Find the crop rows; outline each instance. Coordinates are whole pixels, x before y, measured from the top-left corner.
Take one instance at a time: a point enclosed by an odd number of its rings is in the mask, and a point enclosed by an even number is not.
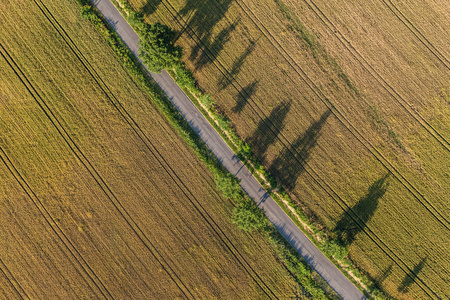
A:
[[[421,114],[412,108],[411,104],[406,101],[365,59],[351,44],[339,30],[333,24],[314,2],[309,3],[308,0],[304,0],[305,4],[315,13],[318,18],[336,37],[349,52],[358,63],[380,84],[405,111],[409,114],[450,153],[449,143],[436,129],[425,120]],[[431,49],[427,47],[433,54],[435,53]],[[448,68],[442,60],[440,61]],[[419,40],[421,38],[416,35]]]
[[[285,58],[303,81],[327,107],[347,130],[385,167],[387,171],[397,179],[415,198],[446,230],[449,230],[449,221],[427,200],[423,194],[404,177],[402,173],[397,170],[358,130],[321,91],[277,40],[243,1],[237,1],[239,6],[272,44]],[[413,274],[413,278],[424,292],[431,297],[438,297],[430,287],[414,273],[410,267],[397,255],[371,230],[369,226],[360,227],[381,250],[406,274]],[[372,69],[379,79],[391,89],[390,91],[380,82],[385,88],[401,105],[410,114],[449,152],[449,142],[438,132],[418,113],[413,113],[411,108],[403,98],[377,73]],[[303,160],[298,162],[303,166],[312,177],[344,211],[350,211],[354,216],[349,216],[354,220],[357,225],[365,223],[361,220],[358,221],[359,217],[346,205],[343,199],[318,176],[308,166],[307,162]],[[270,123],[272,133],[277,136],[277,139],[283,138],[282,145],[291,151],[292,146],[282,133],[275,133],[276,129],[276,125]],[[334,26],[329,29],[337,35],[339,34],[343,37]],[[296,159],[301,158],[300,153],[292,154]],[[367,69],[356,56],[352,53],[357,60]],[[362,60],[365,59],[355,50]],[[319,183],[316,178],[323,182]],[[404,102],[402,104],[398,97]],[[322,16],[328,21],[325,15]],[[268,119],[264,117],[260,120]],[[371,76],[375,76],[370,72]],[[370,68],[369,64],[365,63]]]
[[[272,298],[278,298],[270,286],[268,286],[253,265],[240,251],[210,213],[205,209],[168,162],[133,118],[121,104],[79,49],[61,25],[41,1],[34,1],[49,22],[92,79],[103,92],[105,96],[151,155],[153,156],[167,176],[172,181],[201,217],[205,223],[216,236],[220,242],[221,246],[225,248],[267,297]],[[68,147],[100,188],[104,194],[146,248],[178,287],[186,298],[195,298],[190,290],[171,265],[172,258],[166,259],[147,236],[115,194],[104,178],[73,139],[71,134],[64,125],[57,113],[52,110],[41,95],[5,48],[1,44],[1,53],[23,85],[29,92]],[[93,283],[105,298],[113,298],[109,292],[98,278],[61,229],[44,206],[40,203],[39,199],[23,179],[4,152],[2,158],[24,190],[28,193],[41,213],[48,223],[70,251],[86,275],[93,278]]]
[[[100,175],[95,169],[67,132],[29,81],[5,50],[1,44],[0,44],[2,56],[6,59],[11,67],[41,108],[62,137],[66,143],[101,188],[106,195],[142,242],[145,244],[149,251],[155,258],[178,286],[185,293],[186,288],[171,268],[150,241],[131,217],[116,197]],[[46,212],[44,215],[50,226],[57,224],[54,221],[42,205],[41,205],[38,210]],[[102,284],[97,284],[96,280],[93,280],[102,292],[105,298],[112,297]],[[57,234],[60,238],[63,234],[61,230]],[[20,174],[14,176],[19,182]],[[33,195],[32,191],[27,191],[27,195]],[[66,244],[71,242],[66,238],[64,242]],[[12,166],[7,168],[12,172],[12,168],[16,169]],[[92,275],[92,279],[96,278],[95,274]],[[73,245],[71,250],[76,251]],[[100,289],[100,285],[104,288]],[[83,261],[82,258],[78,261]]]
[[[265,32],[267,38],[272,41],[274,45],[296,71],[299,76],[305,83],[326,106],[349,132],[384,166],[404,187],[410,191],[421,205],[448,230],[450,223],[412,184],[397,169],[361,134],[357,128],[353,126],[331,101],[322,92],[294,60],[282,47],[275,38],[259,20],[259,26],[255,21],[257,18],[248,8],[244,9],[245,3],[242,2],[243,11],[247,11],[251,14],[251,18],[255,23],[256,26],[261,29],[261,32]],[[291,146],[287,140],[283,143],[287,146]],[[446,148],[449,152],[448,142]]]
[[[321,91],[295,61],[276,39],[248,8],[244,2],[237,1],[237,3],[242,10],[249,18],[261,32],[283,56],[290,65],[304,82],[335,116],[339,121],[374,157],[407,189],[412,193],[419,203],[448,230],[450,222],[419,192],[416,187],[411,184],[382,154],[355,128],[329,99]],[[185,28],[197,43],[202,47],[218,70],[235,88],[238,93],[250,100],[259,111],[252,107],[253,110],[260,120],[271,122],[258,105],[256,105],[251,96],[245,92],[242,85],[239,84],[227,70],[229,69],[213,58],[218,54],[212,53],[210,49],[206,48],[204,43],[200,40],[196,34],[183,19],[169,2],[166,3],[162,2],[173,17],[179,23],[181,28]],[[267,125],[270,130],[285,147],[287,149],[292,149],[291,144],[282,134],[278,135],[276,132],[277,125],[272,123]],[[447,151],[450,151],[448,147],[448,142],[437,132],[431,131],[435,133],[434,137],[438,140]],[[430,129],[421,123],[428,131]],[[440,136],[443,140],[437,138]],[[392,94],[392,91],[387,91]],[[283,141],[279,138],[283,138]],[[411,115],[412,113],[408,110]]]
[[[336,118],[371,154],[415,199],[432,217],[440,223],[442,227],[448,230],[449,222],[441,213],[383,154],[375,147],[370,142],[345,116],[308,76],[265,26],[248,7],[243,1],[235,2],[272,45],[285,59],[303,81],[332,113]],[[230,67],[218,59],[218,53],[214,53],[214,49],[209,49],[207,44],[198,36],[193,28],[189,28],[189,24],[177,11],[172,5],[170,1],[161,1],[165,8],[170,14],[173,20],[177,21],[179,28],[183,29],[206,54],[211,61],[211,65],[215,67],[220,74],[227,79],[234,88],[248,100],[249,107],[258,119],[267,122],[266,126],[287,151],[294,151],[292,145],[279,129],[279,124],[274,124],[254,100],[252,95],[246,93],[242,86],[229,71]],[[426,121],[420,114],[413,110],[409,104],[375,71],[356,50],[352,54],[359,62],[402,107],[435,139],[448,151],[448,141]],[[298,160],[299,164],[304,166],[305,170],[322,189],[345,211],[349,209],[341,197],[304,161],[297,151],[291,155]],[[365,231],[384,252],[407,274],[412,273],[411,268],[394,253],[367,227]],[[419,285],[429,296],[433,291],[420,278],[416,277]],[[216,1],[214,5],[218,14],[224,14],[219,5]],[[292,78],[286,78],[293,82]],[[359,218],[352,215],[351,218]]]
[[[247,272],[260,287],[268,297],[276,297],[273,291],[268,287],[251,266],[239,252],[223,231],[200,204],[193,194],[183,182],[164,158],[141,129],[134,119],[128,113],[108,88],[79,50],[61,26],[41,2],[40,5],[34,0],[64,40],[102,90],[115,108],[119,111],[121,115],[130,126],[149,151],[155,158],[167,174],[173,181],[218,237],[224,245]],[[96,181],[102,183],[105,187],[105,192],[111,200],[140,238],[150,244],[149,251],[156,252],[163,267],[177,284],[183,292],[185,296],[189,295],[193,298],[194,297],[160,254],[154,247],[132,219],[123,206],[112,193],[104,181],[87,160],[87,165],[91,167],[90,173],[97,175]]]
[[[8,268],[4,263],[2,259],[0,259],[0,269],[1,273],[5,276],[9,284],[15,292],[17,296],[21,299],[29,299],[29,297],[25,292],[21,286],[14,277],[8,269]]]

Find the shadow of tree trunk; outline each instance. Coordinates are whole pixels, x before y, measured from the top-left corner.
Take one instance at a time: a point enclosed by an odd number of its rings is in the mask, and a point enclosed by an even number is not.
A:
[[[419,263],[415,265],[415,266],[410,272],[406,274],[398,289],[401,292],[406,293],[411,285],[414,283],[416,278],[419,273],[423,268],[428,257],[424,257]]]
[[[257,84],[258,83],[257,81],[253,81],[252,83],[244,87],[238,94],[238,98],[236,104],[232,109],[233,112],[237,113],[241,113],[244,108],[247,104],[248,103],[248,99],[255,93]]]
[[[319,120],[310,125],[303,135],[299,136],[289,147],[282,150],[278,157],[274,160],[269,168],[270,173],[274,175],[278,182],[287,190],[293,189],[298,178],[304,170],[304,167],[312,150],[316,144],[321,132],[322,128],[326,122],[332,111],[328,110],[322,114]]]
[[[221,90],[226,89],[224,88],[228,87],[231,82],[239,73],[244,63],[246,58],[252,53],[255,47],[256,43],[251,43],[246,49],[233,63],[233,64],[229,72],[224,74],[220,80],[220,81],[219,85]]]
[[[269,116],[259,122],[257,128],[252,136],[245,141],[252,146],[255,155],[262,160],[264,159],[267,150],[276,140],[279,134],[284,126],[283,124],[287,114],[289,112],[291,104],[289,103],[282,103],[273,109]],[[275,121],[278,125],[274,125]]]
[[[352,207],[346,210],[336,225],[334,229],[338,236],[338,241],[344,246],[350,245],[354,240],[357,234],[363,230],[367,223],[372,217],[378,205],[379,200],[385,193],[388,187],[388,179],[391,173],[388,173],[376,181],[370,186],[367,194],[363,197]]]

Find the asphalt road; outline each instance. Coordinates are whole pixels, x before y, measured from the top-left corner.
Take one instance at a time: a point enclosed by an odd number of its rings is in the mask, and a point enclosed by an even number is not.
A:
[[[332,262],[323,255],[320,251],[303,233],[284,212],[263,188],[210,124],[174,81],[165,70],[159,74],[149,73],[197,133],[227,169],[241,180],[241,186],[248,195],[255,200],[258,205],[263,208],[268,218],[280,232],[298,252],[332,288],[342,299],[366,299],[363,295],[341,272]],[[94,4],[99,10],[133,53],[138,57],[138,44],[139,38],[110,0],[93,0]]]

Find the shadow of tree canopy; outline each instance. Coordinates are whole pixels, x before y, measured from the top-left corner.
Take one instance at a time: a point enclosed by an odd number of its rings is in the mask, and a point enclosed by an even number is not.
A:
[[[398,289],[401,292],[406,293],[411,285],[415,282],[415,279],[419,273],[423,268],[428,257],[424,257],[419,263],[415,265],[415,266],[410,272],[406,274]]]
[[[228,87],[231,82],[228,78],[233,79],[239,73],[241,68],[244,63],[246,58],[252,53],[255,47],[256,43],[255,41],[254,43],[250,44],[242,54],[234,61],[232,66],[228,74],[223,74],[223,76],[221,80],[220,81],[220,89],[224,89],[224,88]]]
[[[196,59],[195,64],[196,68],[201,68],[212,62],[217,59],[218,56],[229,39],[230,33],[235,29],[239,22],[239,18],[225,28],[221,30],[219,34],[215,37],[213,41],[209,40],[203,43],[203,48],[198,42],[191,53],[190,57],[191,61]],[[229,82],[227,79],[225,82]]]
[[[391,173],[388,173],[376,181],[369,187],[368,193],[357,202],[352,208],[348,208],[336,225],[334,229],[338,236],[338,241],[344,246],[350,245],[354,240],[357,234],[363,230],[367,223],[372,217],[378,205],[379,200],[385,193],[389,184],[388,179]]]
[[[273,109],[269,116],[264,119],[260,121],[254,134],[249,138],[245,141],[253,147],[254,154],[259,158],[264,159],[265,152],[266,152],[270,145],[274,143],[284,126],[284,121],[288,112],[289,112],[291,104],[289,103],[282,103]]]
[[[375,283],[378,288],[381,288],[381,286],[388,276],[392,273],[393,266],[391,263],[387,269],[383,271],[383,273],[376,277],[374,280]]]
[[[153,1],[148,1],[141,9],[144,14],[146,15],[150,15],[154,13],[155,13],[158,8],[159,5],[161,4],[162,0],[151,0]]]
[[[299,136],[288,148],[284,148],[277,158],[274,160],[269,168],[270,173],[274,175],[278,182],[280,182],[286,190],[292,190],[299,176],[304,170],[304,166],[307,161],[312,149],[316,144],[323,126],[331,113],[331,110],[327,110],[322,115],[319,120],[310,125],[303,135]]]
[[[242,90],[238,92],[237,101],[235,105],[232,109],[233,112],[238,113],[242,112],[243,108],[247,105],[248,101],[249,98],[255,93],[258,81],[253,81],[252,83],[242,88]]]
[[[235,20],[232,24],[221,30],[221,31],[214,39],[212,36],[212,30],[224,17],[233,0],[187,0],[185,6],[178,12],[185,20],[189,31],[195,34],[197,42],[196,45],[191,53],[190,59],[197,62],[195,62],[197,68],[201,68],[208,63],[216,59],[218,55],[223,48],[224,44],[228,41],[229,34],[235,29],[240,19]]]

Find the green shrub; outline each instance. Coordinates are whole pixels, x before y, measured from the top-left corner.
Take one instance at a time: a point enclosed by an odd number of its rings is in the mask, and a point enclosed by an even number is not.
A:
[[[267,219],[263,211],[256,204],[252,199],[246,198],[240,202],[238,206],[234,208],[233,213],[232,222],[236,224],[240,228],[246,231],[251,231],[257,229],[264,228],[267,224]]]
[[[240,186],[239,185],[239,181],[236,177],[229,173],[217,172],[215,175],[215,182],[217,187],[222,193],[224,197],[231,199],[239,200],[242,199],[242,190]]]
[[[213,99],[212,98],[209,94],[202,94],[199,98],[199,100],[202,104],[203,105],[208,108],[212,108],[215,104]]]
[[[158,73],[163,69],[173,68],[182,56],[182,49],[179,47],[173,44],[175,37],[175,31],[174,31],[166,25],[159,23],[153,24],[144,24],[141,33],[141,40],[139,43],[139,56],[150,71]]]
[[[320,248],[322,252],[328,256],[332,256],[336,259],[338,260],[342,260],[348,253],[347,249],[341,245],[336,241],[331,239],[327,239]]]

